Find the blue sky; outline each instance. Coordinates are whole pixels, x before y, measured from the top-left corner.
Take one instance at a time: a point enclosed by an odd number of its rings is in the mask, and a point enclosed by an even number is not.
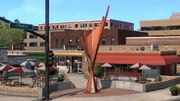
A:
[[[75,21],[79,21],[88,20],[101,19],[105,12],[108,4],[109,5],[111,6],[108,18],[120,20],[134,23],[135,25],[135,29],[139,29],[139,21],[142,20],[163,19],[167,19],[171,16],[172,12],[180,12],[180,1],[178,0],[50,0],[50,22],[54,22]],[[23,23],[31,23],[35,25],[42,23],[44,23],[44,1],[46,0],[1,0],[0,5],[0,16],[4,16],[8,19],[13,20],[17,18]]]

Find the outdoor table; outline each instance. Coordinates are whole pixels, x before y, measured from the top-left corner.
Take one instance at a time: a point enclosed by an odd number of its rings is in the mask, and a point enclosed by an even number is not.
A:
[[[1,85],[6,86],[7,82],[6,80],[1,80]]]
[[[11,86],[12,80],[6,79],[5,80],[1,80],[1,84],[5,86]]]
[[[50,78],[50,83],[55,83],[57,81],[57,77],[55,78]]]

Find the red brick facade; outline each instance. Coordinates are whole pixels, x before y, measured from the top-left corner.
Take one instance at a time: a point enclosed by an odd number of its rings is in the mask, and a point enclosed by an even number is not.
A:
[[[55,31],[50,33],[51,44],[50,45],[52,49],[56,49],[63,48],[63,45],[78,45],[76,44],[80,45],[80,37],[82,33],[83,35],[83,31],[79,30],[66,30],[64,31]],[[119,30],[115,29],[109,30],[105,29],[107,30],[104,30],[101,40],[101,45],[121,45],[126,44],[126,37],[147,36],[147,33],[134,31]]]

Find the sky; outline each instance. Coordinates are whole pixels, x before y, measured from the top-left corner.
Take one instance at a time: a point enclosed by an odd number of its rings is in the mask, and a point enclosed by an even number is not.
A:
[[[175,12],[180,12],[180,1],[178,0],[49,0],[50,2],[50,22],[65,22],[76,21],[93,20],[97,20],[101,19],[104,14],[105,16],[106,9],[108,5],[110,5],[110,9],[108,17],[108,19],[114,19],[129,22],[131,22],[135,24],[135,29],[138,30],[139,28],[139,21],[144,20],[168,19],[174,11]],[[41,24],[45,22],[45,0],[1,0],[0,5],[0,16],[5,17],[10,20],[12,21],[15,19],[19,19],[21,23],[27,23],[35,25]]]

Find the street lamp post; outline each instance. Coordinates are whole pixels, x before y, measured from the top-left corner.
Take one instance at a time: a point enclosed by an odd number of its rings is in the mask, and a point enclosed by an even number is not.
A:
[[[48,67],[48,56],[49,52],[48,54],[49,50],[49,0],[45,0],[45,58],[46,56],[45,63],[46,61],[45,65],[46,69],[45,67],[45,101],[48,101],[49,99],[49,82]]]

